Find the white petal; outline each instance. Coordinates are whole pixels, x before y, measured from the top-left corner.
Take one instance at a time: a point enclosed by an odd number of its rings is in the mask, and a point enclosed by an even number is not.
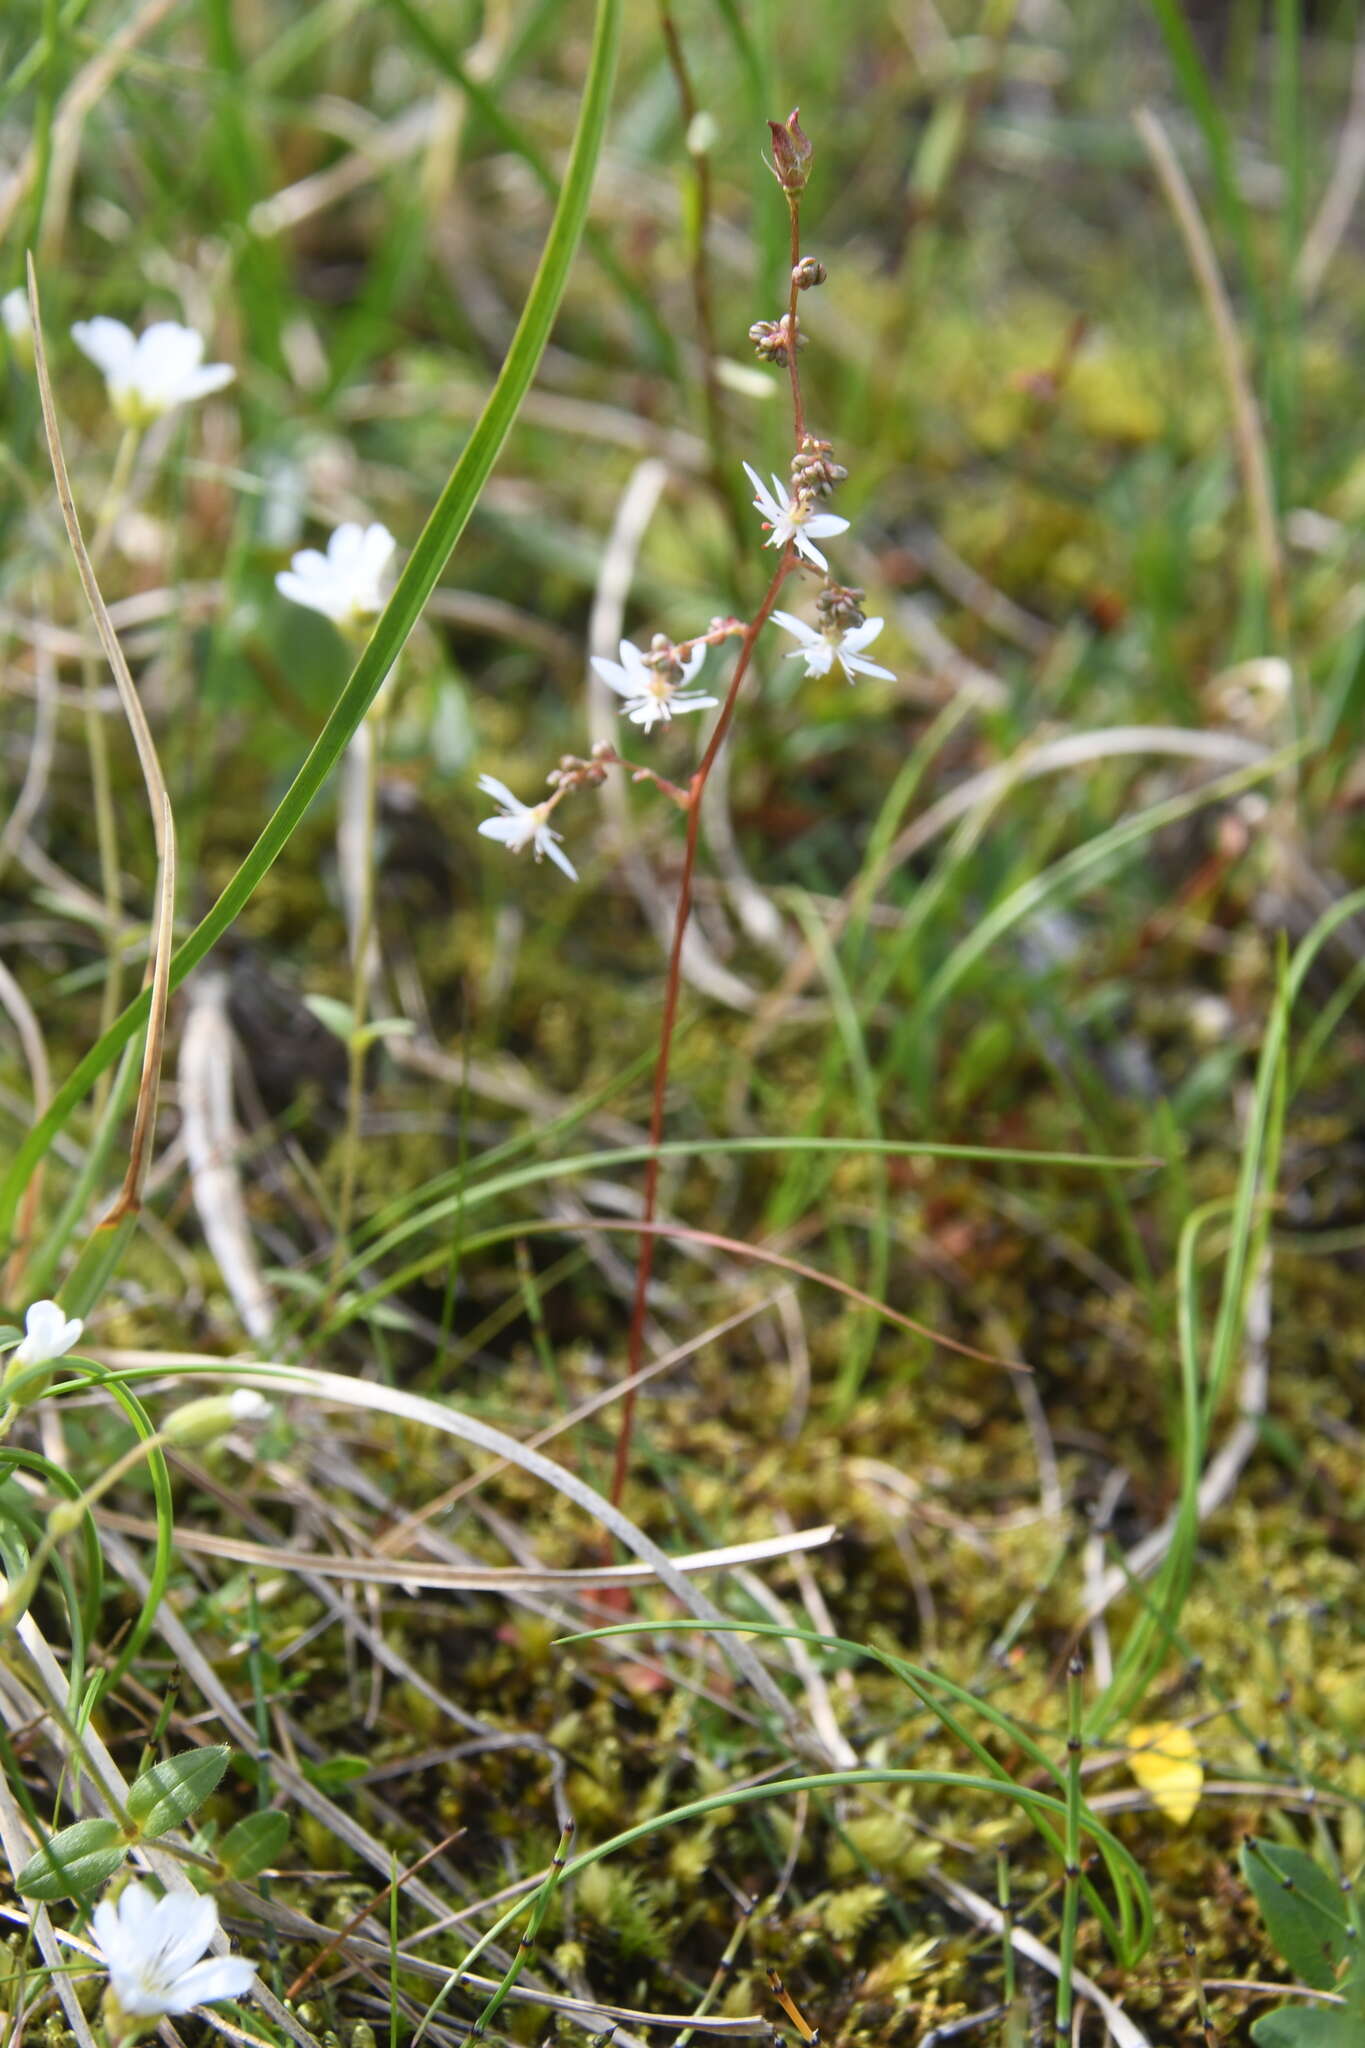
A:
[[[804,649],[822,640],[823,636],[805,622],[791,614],[776,608],[770,615],[771,619],[800,640]]]
[[[179,1978],[201,1957],[220,1926],[216,1901],[209,1895],[172,1893],[155,1902],[148,1920],[148,1933],[155,1926],[158,1975],[171,1980]]]
[[[689,655],[681,664],[680,686],[685,688],[699,672],[704,663],[708,649],[704,643],[695,645]]]
[[[484,773],[479,776],[477,786],[480,791],[506,806],[510,813],[516,816],[524,815],[529,808],[513,795],[506,785],[490,774]]]
[[[335,620],[343,615],[345,608],[344,599],[336,587],[324,578],[300,574],[296,571],[282,571],[277,573],[275,580],[277,590],[289,601]]]
[[[26,1335],[34,1339],[35,1343],[47,1345],[55,1341],[60,1341],[66,1319],[60,1306],[54,1300],[44,1299],[32,1304],[26,1312],[25,1323]]]
[[[108,1899],[102,1899],[93,1910],[91,1922],[95,1943],[107,1964],[111,1950],[117,1951],[121,1937],[119,1915],[117,1905]]]
[[[674,713],[702,710],[716,707],[720,700],[711,695],[696,693],[685,695],[675,693],[671,701],[671,708]]]
[[[835,650],[822,636],[818,636],[815,642],[806,648],[795,650],[795,654],[801,655],[806,660],[806,672],[808,676],[823,677],[829,673],[835,656]]]
[[[517,850],[526,843],[524,829],[520,820],[512,817],[500,816],[479,822],[478,829],[480,834],[508,845]]]
[[[770,521],[781,517],[782,505],[779,499],[775,499],[752,466],[746,461],[743,466],[755,491],[755,505]]]
[[[181,1974],[170,1988],[176,2002],[165,2008],[172,2014],[185,2013],[195,2006],[243,1996],[249,1991],[256,1975],[255,1967],[244,1958],[215,1957],[208,1958]]]
[[[624,638],[619,644],[620,661],[624,673],[633,677],[637,688],[653,674],[640,649]]]
[[[854,653],[859,653],[874,641],[883,629],[884,621],[880,616],[865,620],[863,624],[844,633],[842,637],[842,646]]]
[[[232,366],[225,364],[211,364],[196,371],[185,382],[181,390],[181,397],[184,402],[189,402],[208,395],[224,387],[233,381],[236,373]]]
[[[550,833],[548,828],[542,828],[543,836],[543,850],[572,881],[578,881],[578,874],[572,863],[556,842],[559,835]]]
[[[88,322],[76,322],[70,332],[78,347],[109,379],[123,371],[133,358],[137,345],[133,331],[123,323],[106,316],[98,316]]]
[[[356,522],[343,522],[333,532],[328,542],[327,557],[333,569],[348,578],[355,573],[363,552],[365,530]]]
[[[203,358],[205,341],[198,333],[175,322],[161,321],[150,325],[139,338],[135,355],[124,381],[149,401],[169,407],[181,401]]]
[[[601,680],[612,690],[625,697],[637,695],[639,686],[620,665],[604,657],[592,656],[591,665]]]
[[[816,537],[829,537],[846,531],[851,523],[846,519],[829,513],[818,513],[809,517],[804,523],[805,530]]]
[[[362,560],[365,574],[375,585],[387,566],[397,546],[395,538],[382,523],[374,522],[365,529],[362,547]]]
[[[841,651],[839,658],[850,681],[859,673],[886,680],[896,680],[894,672],[865,657]]]
[[[79,1339],[84,1325],[80,1319],[67,1320],[59,1305],[48,1299],[32,1304],[25,1315],[25,1335],[13,1353],[15,1363],[22,1366],[42,1364],[65,1355]]]
[[[791,533],[790,537],[798,552],[820,569],[828,572],[827,558],[812,544],[806,531],[799,527]]]
[[[305,548],[294,553],[291,558],[291,568],[295,573],[312,581],[330,583],[335,582],[334,569],[327,556],[313,548]]]

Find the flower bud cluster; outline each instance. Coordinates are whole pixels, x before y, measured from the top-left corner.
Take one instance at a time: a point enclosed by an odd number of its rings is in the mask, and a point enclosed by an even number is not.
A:
[[[792,281],[799,290],[807,290],[825,283],[827,276],[825,266],[812,257],[807,256],[794,266],[792,273]]]
[[[847,469],[833,460],[831,443],[806,433],[792,461],[790,472],[794,490],[798,495],[808,497],[829,497],[838,485],[847,479]]]
[[[573,791],[600,786],[607,778],[610,767],[615,760],[615,751],[610,742],[600,740],[594,746],[591,758],[576,757],[568,754],[562,756],[556,768],[547,775],[547,783],[550,788],[560,791]]]
[[[831,581],[821,590],[816,599],[816,608],[821,618],[822,630],[832,630],[841,633],[859,628],[865,623],[864,602],[866,593],[858,588],[842,586]]]
[[[778,320],[759,320],[753,323],[748,331],[758,357],[762,360],[784,367],[789,361],[792,323],[789,315],[784,313]],[[807,336],[797,327],[797,350],[806,346]]]

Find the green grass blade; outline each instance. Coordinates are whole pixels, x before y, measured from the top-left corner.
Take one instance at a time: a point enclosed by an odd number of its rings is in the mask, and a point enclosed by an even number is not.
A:
[[[210,911],[179,948],[171,964],[171,985],[179,985],[231,926],[288,843],[369,708],[414,627],[477,502],[532,381],[555,319],[587,215],[594,173],[605,132],[621,26],[622,0],[598,0],[592,49],[576,133],[556,212],[526,303],[496,383],[372,635],[316,741],[270,820]],[[15,1212],[28,1178],[84,1095],[148,1018],[149,994],[135,999],[78,1064],[15,1155],[0,1185],[0,1242],[9,1242]]]

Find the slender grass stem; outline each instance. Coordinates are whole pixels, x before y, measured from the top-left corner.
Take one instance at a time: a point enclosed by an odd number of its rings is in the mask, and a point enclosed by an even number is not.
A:
[[[99,1019],[100,1037],[105,1036],[119,1013],[122,1000],[122,916],[117,823],[107,736],[98,702],[98,669],[94,658],[86,656],[82,661],[81,685],[85,743],[90,775],[102,898],[105,916],[106,965]],[[137,427],[125,426],[97,517],[90,552],[92,567],[97,568],[106,552],[127,487],[141,436]],[[94,1099],[96,1116],[102,1111],[113,1079],[108,1069],[97,1082]]]
[[[1057,1987],[1055,2030],[1058,2046],[1071,2040],[1074,1994],[1073,1977],[1081,1885],[1082,1794],[1081,1781],[1083,1702],[1082,1693],[1083,1661],[1078,1651],[1069,1660],[1067,1675],[1068,1722],[1065,1789],[1064,1858],[1064,1884]]]
[[[332,1257],[332,1281],[334,1288],[344,1263],[353,1213],[359,1156],[367,1045],[365,1030],[368,1014],[375,918],[375,885],[374,868],[382,710],[376,706],[362,726],[354,742],[362,751],[362,781],[356,866],[356,892],[352,946],[351,1029],[348,1045],[348,1083],[335,1240]]]

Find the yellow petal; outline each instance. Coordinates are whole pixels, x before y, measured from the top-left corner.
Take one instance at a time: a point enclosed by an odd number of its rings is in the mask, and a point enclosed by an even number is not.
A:
[[[1131,1728],[1129,1767],[1139,1787],[1149,1795],[1156,1807],[1179,1827],[1185,1824],[1197,1808],[1205,1774],[1192,1731],[1177,1723],[1163,1722]]]

